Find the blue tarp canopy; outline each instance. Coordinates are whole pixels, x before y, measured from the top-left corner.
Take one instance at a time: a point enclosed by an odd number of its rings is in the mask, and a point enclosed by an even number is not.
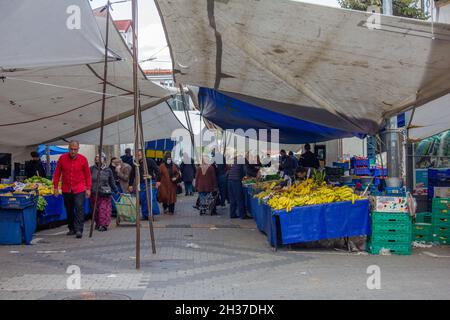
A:
[[[175,146],[176,142],[170,139],[158,139],[160,140],[149,141],[151,142],[146,142],[146,149],[150,150],[165,151],[169,151],[173,150],[174,146]]]
[[[356,133],[352,133],[317,124],[294,117],[275,112],[231,97],[224,94],[213,89],[205,88],[200,88],[199,93],[199,104],[202,110],[202,114],[205,118],[223,129],[241,129],[245,130],[250,129],[279,129],[279,141],[283,144],[299,144],[325,141],[354,136],[363,137]]]
[[[70,151],[66,148],[63,148],[55,146],[51,146],[49,147],[50,155],[57,155],[67,153]],[[39,145],[38,150],[39,157],[41,157],[46,154],[46,146],[44,145]]]

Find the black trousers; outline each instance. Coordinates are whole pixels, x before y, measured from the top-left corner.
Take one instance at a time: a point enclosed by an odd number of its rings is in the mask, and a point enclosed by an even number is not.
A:
[[[66,209],[68,220],[68,227],[70,231],[79,232],[83,233],[84,221],[84,214],[85,214],[84,210],[85,192],[76,194],[70,193],[63,193],[64,200],[64,204]]]
[[[170,213],[174,213],[175,208],[175,204],[167,204],[163,203],[163,206],[164,212],[167,208]]]

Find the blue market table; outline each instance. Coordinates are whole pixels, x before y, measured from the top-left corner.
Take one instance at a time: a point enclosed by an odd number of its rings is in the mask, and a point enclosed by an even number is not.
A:
[[[44,225],[55,222],[67,220],[67,213],[64,204],[64,199],[62,195],[59,195],[56,197],[52,195],[44,196],[44,197],[47,202],[47,205],[44,211],[41,211],[38,218],[40,225]],[[86,198],[84,204],[85,217],[89,215],[91,210],[90,205],[90,200]]]
[[[342,238],[357,236],[370,235],[369,200],[358,200],[353,205],[351,201],[293,208],[291,212],[282,211],[273,211],[268,205],[261,201],[252,201],[252,213],[257,225],[258,229],[266,234],[270,245],[276,247],[279,245],[284,245],[316,241],[320,240]]]

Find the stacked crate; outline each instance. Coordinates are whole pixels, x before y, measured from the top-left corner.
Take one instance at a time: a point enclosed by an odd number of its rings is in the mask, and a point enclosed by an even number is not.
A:
[[[380,254],[381,249],[387,249],[391,254],[410,255],[412,250],[412,220],[409,214],[408,202],[406,197],[398,196],[376,196],[371,198],[371,215],[372,233],[368,243],[368,252],[372,254]]]
[[[433,233],[432,216],[432,212],[422,212],[416,214],[416,218],[412,228],[412,241],[425,242],[433,242]]]
[[[434,198],[432,202],[432,213],[433,235],[433,242],[441,244],[450,244],[450,198]]]
[[[411,255],[412,247],[411,248],[412,221],[410,216],[406,213],[394,213],[372,212],[371,216],[372,228],[372,233],[368,245],[369,253],[374,254],[380,254],[381,249],[388,249],[390,253],[401,255]]]
[[[370,176],[371,172],[370,171],[370,162],[368,158],[358,158],[354,157],[352,158],[351,159],[351,172],[353,175],[360,176]]]

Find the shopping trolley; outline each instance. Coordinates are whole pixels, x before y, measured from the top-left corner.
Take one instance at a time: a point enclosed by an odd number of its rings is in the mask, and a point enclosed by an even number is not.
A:
[[[120,194],[120,196],[117,200],[113,198],[117,213],[116,220],[116,225],[119,226],[123,222],[134,224],[136,224],[137,208],[136,201],[136,197],[130,194]]]

